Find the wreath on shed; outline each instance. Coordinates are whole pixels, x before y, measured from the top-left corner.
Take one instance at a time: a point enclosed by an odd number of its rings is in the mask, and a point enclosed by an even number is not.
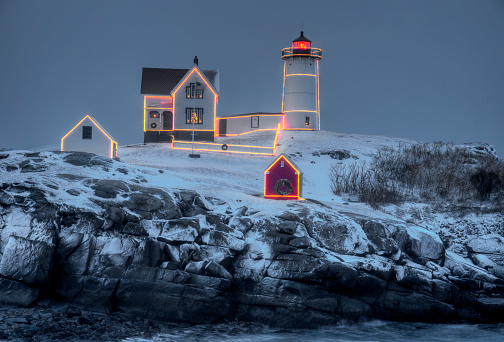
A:
[[[292,192],[293,189],[290,180],[283,178],[284,179],[279,179],[276,183],[274,188],[275,192],[276,193],[283,196],[286,195],[287,195]]]

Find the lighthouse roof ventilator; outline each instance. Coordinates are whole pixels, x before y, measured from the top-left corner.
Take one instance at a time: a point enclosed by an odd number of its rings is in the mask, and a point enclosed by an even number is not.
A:
[[[301,31],[301,35],[292,42],[292,46],[287,48],[282,49],[282,58],[284,62],[283,94],[282,99],[282,111],[285,116],[285,124],[284,129],[289,130],[320,130],[319,80],[319,62],[322,57],[322,50],[318,48],[311,48],[311,41],[304,36],[303,31]]]

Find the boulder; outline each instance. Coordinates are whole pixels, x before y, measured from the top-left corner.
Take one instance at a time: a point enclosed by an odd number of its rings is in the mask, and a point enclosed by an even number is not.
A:
[[[193,254],[192,258],[197,261],[206,260],[212,261],[225,267],[229,267],[234,258],[234,254],[229,248],[225,247],[216,246],[208,245],[202,245],[199,249],[195,250],[194,254]]]
[[[27,214],[20,208],[14,207],[4,218],[4,228],[0,232],[0,253],[4,253],[3,252],[8,241],[11,236],[16,236],[21,237],[28,238],[31,231],[31,215]]]
[[[158,238],[161,241],[169,243],[170,242],[194,242],[198,236],[200,227],[199,220],[191,218],[182,218],[180,219],[170,220],[166,222]]]
[[[37,298],[39,293],[39,289],[27,285],[10,279],[0,278],[0,305],[28,306],[34,302]]]
[[[116,198],[117,195],[121,193],[125,193],[129,192],[129,188],[125,182],[116,180],[92,180],[90,186],[94,191],[94,195],[102,198],[111,199]]]
[[[145,230],[143,226],[135,222],[129,222],[122,228],[121,232],[124,234],[132,235],[137,236],[147,236],[149,235],[147,231]]]
[[[69,234],[60,237],[59,249],[58,250],[59,259],[58,261],[63,264],[63,271],[68,274],[81,275],[85,274],[87,270],[91,257],[93,254],[96,244],[96,237],[88,234]]]
[[[165,220],[143,220],[139,223],[148,234],[148,236],[153,237],[158,237],[160,234],[167,221]]]
[[[2,190],[0,190],[0,204],[9,205],[14,203],[14,197],[9,194],[6,192]]]
[[[347,159],[351,157],[350,152],[347,150],[343,150],[337,150],[327,151],[315,152],[311,154],[315,156],[325,155],[329,155],[332,159],[341,160]]]
[[[160,265],[164,260],[164,255],[165,243],[154,240],[148,239],[140,241],[138,246],[135,250],[134,255],[132,261],[132,265],[150,267],[156,267]]]
[[[54,248],[43,242],[29,240],[21,237],[11,236],[8,241],[3,253],[0,264],[0,274],[9,278],[16,279],[28,284],[39,286],[45,284],[48,280],[49,272],[53,267],[54,260],[53,257]]]
[[[365,221],[362,225],[363,230],[369,240],[374,246],[378,254],[383,255],[391,255],[396,253],[400,250],[397,244],[391,236],[389,232],[383,224],[379,222],[373,221]]]
[[[204,274],[206,265],[208,264],[208,261],[190,261],[185,268],[184,272],[195,274],[200,274],[198,275]]]
[[[95,251],[91,257],[87,273],[90,275],[101,278],[121,278],[123,275],[128,265],[132,262],[135,251],[139,244],[137,241],[129,237],[98,237],[96,240],[96,246]]]
[[[213,261],[209,261],[206,265],[204,269],[206,275],[213,277],[224,278],[230,280],[233,278],[231,274],[221,265]]]
[[[406,251],[409,254],[417,257],[436,261],[440,261],[443,257],[445,251],[444,246],[441,240],[438,235],[432,232],[420,227],[414,226],[407,226],[407,232],[409,239],[409,245]]]
[[[313,219],[311,227],[307,227],[311,237],[318,241],[322,246],[334,252],[341,254],[352,254],[361,255],[369,252],[369,241],[361,226],[350,220],[342,217],[319,214],[319,217]]]
[[[200,246],[196,243],[195,242],[191,243],[187,243],[180,245],[179,249],[180,253],[180,260],[182,263],[186,263],[191,260],[196,261],[202,261],[205,259],[194,257],[195,253],[196,253],[200,250]]]
[[[168,244],[166,244],[165,251],[170,259],[171,261],[179,263],[181,260],[180,251],[178,247]]]
[[[433,278],[432,277],[432,272],[427,270],[414,267],[406,266],[396,266],[394,270],[395,279],[397,283],[406,286],[424,286],[428,287],[431,283]]]
[[[251,218],[245,217],[239,217],[233,216],[229,221],[229,225],[230,227],[243,233],[246,233],[249,229],[253,227],[254,224]]]
[[[204,244],[215,246],[226,247],[232,250],[240,252],[244,250],[245,246],[245,240],[240,239],[235,236],[225,232],[217,230],[211,230],[201,237]]]
[[[69,152],[63,159],[64,162],[71,164],[75,166],[99,166],[110,167],[112,164],[112,159],[85,152]]]
[[[286,254],[278,256],[277,260],[272,261],[267,270],[267,275],[272,278],[294,280],[303,280],[320,281],[321,273],[325,273],[326,268],[321,268],[324,264],[316,258],[297,254]]]
[[[501,265],[503,264],[498,264],[492,260],[488,257],[488,254],[480,254],[472,253],[469,255],[471,260],[478,266],[486,270],[496,276],[502,279],[504,279],[504,266]],[[502,260],[500,257],[498,261]]]
[[[84,275],[65,275],[60,278],[55,291],[61,298],[70,301],[74,305],[90,310],[110,312],[114,309],[114,294],[117,290],[117,287],[119,283],[118,279],[103,278]]]
[[[490,274],[484,269],[475,265],[468,259],[462,257],[452,252],[447,251],[445,256],[444,267],[448,268],[454,276],[465,279],[469,279],[491,283],[494,283],[497,279],[494,275]]]
[[[471,239],[467,244],[467,248],[469,252],[484,254],[504,254],[504,237],[497,234],[488,234],[490,235],[479,236]]]

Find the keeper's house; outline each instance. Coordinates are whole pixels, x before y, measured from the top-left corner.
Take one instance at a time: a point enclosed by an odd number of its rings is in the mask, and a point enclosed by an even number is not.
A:
[[[216,121],[217,106],[219,95],[219,72],[215,70],[201,70],[198,66],[198,60],[196,56],[193,65],[190,69],[177,69],[143,68],[141,88],[141,93],[144,97],[144,143],[155,142],[170,142],[174,140],[192,140],[193,127],[195,132],[194,141],[214,141]]]
[[[83,119],[66,134],[61,140],[61,151],[76,151],[94,153],[106,157],[115,158],[117,155],[117,142],[112,137],[93,117],[86,115]]]

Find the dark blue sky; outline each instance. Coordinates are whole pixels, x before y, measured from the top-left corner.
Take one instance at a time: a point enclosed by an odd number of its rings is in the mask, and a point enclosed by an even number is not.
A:
[[[323,48],[323,58],[320,64],[321,119],[322,129],[336,132],[393,135],[422,141],[489,142],[495,146],[500,156],[504,153],[504,0],[426,0],[268,1],[126,1],[46,1],[0,0],[0,148],[30,148],[54,144],[86,114],[92,115],[122,144],[142,142],[142,98],[140,88],[142,67],[189,68],[196,54],[202,69],[220,69],[221,96],[218,112],[224,115],[258,111],[274,112],[281,110],[282,72],[281,49],[298,36],[303,21],[305,34],[312,42],[312,46]]]

